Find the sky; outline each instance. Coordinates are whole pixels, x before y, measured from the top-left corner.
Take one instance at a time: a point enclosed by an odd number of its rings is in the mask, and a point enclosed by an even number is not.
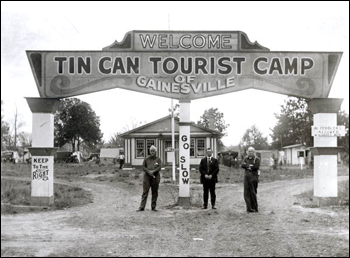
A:
[[[24,125],[20,130],[31,133],[32,127],[32,114],[24,97],[40,97],[26,55],[26,50],[49,50],[53,51],[82,50],[100,50],[116,41],[122,41],[126,33],[133,30],[214,31],[244,31],[251,42],[255,41],[273,51],[344,52],[328,98],[344,98],[341,109],[349,113],[349,2],[326,1],[318,2],[199,2],[111,2],[95,1],[81,2],[14,2],[1,1],[1,98],[4,102],[2,113],[4,120],[13,124],[16,107],[19,114],[19,118]],[[206,109],[216,108],[224,114],[225,123],[230,125],[227,129],[227,135],[222,139],[225,146],[238,145],[245,131],[253,125],[257,126],[264,136],[270,138],[271,129],[277,122],[273,113],[278,113],[288,96],[257,90],[246,90],[197,100],[191,101],[191,121],[197,122]],[[171,99],[119,89],[113,89],[76,97],[88,103],[100,118],[102,132],[106,141],[114,134],[131,127],[136,123],[148,123],[168,115],[171,103]]]

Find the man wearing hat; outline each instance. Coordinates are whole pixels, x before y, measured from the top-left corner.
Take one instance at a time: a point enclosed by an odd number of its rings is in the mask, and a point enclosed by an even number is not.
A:
[[[259,179],[259,177],[260,159],[256,156],[256,152],[254,148],[249,146],[248,150],[248,154],[244,159],[242,163],[242,168],[246,169],[245,170],[244,181],[244,199],[246,203],[247,212],[249,213],[254,212],[258,212],[257,191]]]
[[[156,208],[156,203],[158,195],[158,191],[160,180],[160,175],[159,171],[161,170],[161,160],[160,158],[156,156],[157,150],[156,148],[153,144],[150,148],[150,156],[144,159],[143,164],[144,177],[143,178],[143,192],[139,209],[136,211],[144,211],[146,204],[149,191],[150,187],[152,192],[152,196],[151,207],[152,211],[157,211]]]

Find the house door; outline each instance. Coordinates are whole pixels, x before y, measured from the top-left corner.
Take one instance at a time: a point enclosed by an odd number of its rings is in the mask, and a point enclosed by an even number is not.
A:
[[[165,163],[167,165],[172,165],[172,152],[165,152],[165,160],[166,158]],[[175,164],[178,165],[178,158],[179,160],[178,154],[179,156],[178,147],[179,149],[178,145],[178,141],[175,141]],[[167,148],[171,148],[172,144],[172,141],[166,141],[164,142],[165,144],[165,149]]]

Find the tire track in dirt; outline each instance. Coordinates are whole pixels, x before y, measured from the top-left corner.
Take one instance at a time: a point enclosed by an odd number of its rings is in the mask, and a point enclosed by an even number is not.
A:
[[[217,184],[217,210],[200,210],[197,206],[186,210],[178,207],[169,208],[168,205],[174,203],[173,192],[177,192],[177,186],[161,184],[159,193],[158,206],[159,212],[149,211],[150,195],[145,212],[135,212],[141,199],[142,185],[117,182],[112,183],[83,180],[70,184],[92,192],[94,200],[91,204],[59,211],[1,216],[1,228],[2,249],[10,250],[16,254],[24,253],[39,256],[55,255],[64,256],[228,256],[314,256],[313,250],[329,239],[329,234],[319,235],[315,233],[325,227],[335,226],[335,222],[328,220],[329,214],[317,214],[313,211],[306,212],[294,206],[292,196],[312,188],[312,179],[302,179],[290,181],[279,181],[271,183],[260,183],[258,191],[260,212],[251,214],[245,212],[242,184]],[[346,237],[342,236],[337,247],[341,254],[346,253]],[[202,195],[201,185],[192,185],[194,194]],[[333,254],[331,246],[321,254]],[[320,222],[314,225],[313,220]],[[204,240],[193,240],[198,237]]]
[[[213,241],[207,249],[207,255],[212,256],[292,256],[313,256],[312,248],[308,248],[307,244],[314,242],[316,236],[304,230],[303,221],[310,222],[310,214],[303,214],[293,204],[293,195],[301,193],[312,188],[312,179],[302,179],[290,181],[279,181],[271,183],[263,183],[259,185],[258,196],[260,209],[259,213],[253,213],[249,214],[245,212],[245,204],[243,198],[243,191],[242,187],[233,185],[219,185],[217,191],[219,211],[218,212],[215,234],[211,239],[220,239],[220,241]],[[321,214],[317,214],[315,219],[318,220]],[[332,250],[325,250],[331,254]],[[318,241],[319,246],[323,241]]]

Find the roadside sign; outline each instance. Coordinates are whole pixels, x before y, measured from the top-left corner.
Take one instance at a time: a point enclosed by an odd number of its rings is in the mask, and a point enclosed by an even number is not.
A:
[[[345,126],[312,126],[312,136],[325,137],[338,137],[345,136],[346,132]]]

